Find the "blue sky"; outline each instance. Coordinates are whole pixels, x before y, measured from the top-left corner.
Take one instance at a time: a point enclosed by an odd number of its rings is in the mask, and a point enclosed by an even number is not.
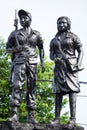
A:
[[[13,27],[14,21],[15,9],[20,10],[18,9],[23,9],[29,11],[32,15],[32,22],[31,26],[32,28],[41,32],[43,39],[45,39],[44,44],[45,52],[49,57],[49,45],[50,41],[55,35],[57,31],[56,22],[59,16],[68,16],[71,20],[71,31],[78,35],[83,45],[84,53],[83,63],[86,69],[79,73],[79,79],[82,81],[87,81],[87,49],[86,51],[87,47],[87,0],[1,0],[0,3],[0,36],[4,38],[5,40],[6,41],[10,33],[14,30],[14,25]],[[87,114],[86,112],[86,116],[87,118]],[[86,90],[87,92],[87,89]],[[87,108],[87,105],[86,106]]]

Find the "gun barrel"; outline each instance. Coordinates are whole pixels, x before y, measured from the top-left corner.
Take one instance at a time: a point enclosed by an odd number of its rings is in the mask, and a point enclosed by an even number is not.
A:
[[[15,15],[14,24],[16,31],[18,28],[18,24],[17,13],[17,9],[15,9]]]
[[[17,19],[17,9],[15,9],[15,19]]]

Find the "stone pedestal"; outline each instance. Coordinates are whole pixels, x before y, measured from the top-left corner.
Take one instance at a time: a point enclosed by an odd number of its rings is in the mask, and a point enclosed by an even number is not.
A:
[[[19,123],[15,122],[17,123],[5,122],[0,122],[0,130],[67,130],[69,129],[63,128],[63,126],[58,127],[60,126],[43,125],[37,124],[35,125],[26,123],[26,124]],[[76,127],[72,129],[69,130],[85,130],[84,129],[84,128],[80,126]]]

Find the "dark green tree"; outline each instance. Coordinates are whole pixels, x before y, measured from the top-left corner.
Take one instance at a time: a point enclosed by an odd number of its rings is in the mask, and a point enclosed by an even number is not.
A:
[[[9,115],[9,84],[8,77],[10,66],[8,61],[9,57],[10,56],[6,55],[5,46],[5,42],[1,37],[0,39],[0,119],[2,119],[2,120],[8,117]]]
[[[40,63],[38,66],[37,81],[36,98],[37,96],[36,100],[37,104],[36,115],[35,115],[37,120],[39,121],[37,122],[43,123],[47,123],[52,119],[54,118],[54,114],[53,110],[54,104],[54,97],[52,89],[53,82],[52,84],[53,78],[53,68],[54,66],[53,62],[52,62],[45,60],[45,71],[43,74],[40,70]]]

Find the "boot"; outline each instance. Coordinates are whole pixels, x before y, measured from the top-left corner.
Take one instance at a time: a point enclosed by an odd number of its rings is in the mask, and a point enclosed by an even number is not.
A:
[[[67,129],[73,129],[75,126],[76,122],[76,118],[72,117],[71,116],[69,123],[66,125]]]
[[[27,120],[27,122],[33,124],[37,124],[36,120],[34,118],[34,111],[32,110],[31,112],[31,109],[28,113]]]
[[[55,118],[54,120],[49,123],[52,125],[60,125],[60,118]]]
[[[12,107],[11,110],[11,115],[7,120],[7,121],[14,122],[18,122],[19,118],[18,120],[18,107]]]

